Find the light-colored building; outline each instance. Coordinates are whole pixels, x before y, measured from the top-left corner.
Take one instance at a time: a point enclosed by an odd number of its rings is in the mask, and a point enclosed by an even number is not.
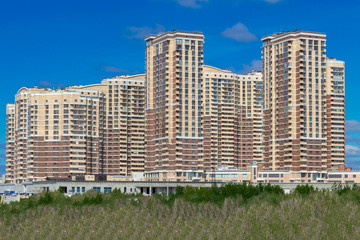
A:
[[[146,93],[147,97],[146,110],[146,172],[155,172],[145,176],[150,176],[153,181],[155,176],[160,180],[171,180],[194,179],[201,177],[204,173],[220,167],[227,167],[245,169],[250,162],[255,161],[261,162],[263,158],[262,135],[262,73],[254,71],[245,75],[240,75],[224,70],[209,66],[203,66],[203,50],[204,36],[200,33],[191,33],[174,31],[146,37]]]
[[[336,171],[339,166],[344,168],[345,164],[345,62],[334,59],[327,58],[326,63],[326,110],[326,120],[327,144],[328,170]]]
[[[264,90],[263,96],[264,112],[264,168],[270,170],[309,171],[329,171],[338,169],[338,165],[344,165],[343,137],[344,133],[343,122],[344,124],[343,99],[340,95],[343,95],[344,74],[339,77],[341,84],[335,86],[330,73],[334,73],[337,65],[342,64],[332,62],[326,58],[326,34],[302,31],[298,31],[277,33],[263,37],[263,68]],[[330,146],[331,142],[336,142],[337,150]],[[342,114],[334,119],[334,112]],[[341,124],[334,130],[334,122]],[[334,96],[336,91],[341,91],[338,96]],[[332,103],[343,100],[338,104]],[[341,139],[336,141],[338,135]]]
[[[8,105],[7,112],[8,123],[7,128],[7,180],[19,183],[25,181],[35,181],[43,179],[47,177],[66,177],[70,174],[76,175],[90,172],[94,174],[101,172],[100,139],[103,129],[101,118],[103,114],[104,94],[99,91],[82,91],[75,89],[63,89],[53,90],[35,87],[30,89],[26,88],[21,88],[15,96],[15,105]]]
[[[225,167],[241,169],[246,169],[247,165],[253,161],[261,163],[263,159],[262,134],[262,73],[255,71],[248,74],[236,74],[229,71],[209,66],[204,66],[203,98],[204,100],[204,119],[203,124],[204,134],[204,159],[206,171],[212,171],[214,168]]]
[[[144,173],[144,180],[149,181],[190,182],[214,182],[225,183],[229,182],[240,183],[244,182],[259,183],[346,183],[350,184],[355,183],[360,183],[360,171],[351,171],[350,169],[346,169],[334,171],[302,171],[280,170],[265,170],[262,165],[253,164],[249,164],[246,168],[241,170],[230,168],[220,168],[213,171],[197,174],[194,178],[192,174],[184,174],[184,171],[181,172],[177,171],[153,171]]]
[[[44,88],[21,88],[15,96],[15,104],[7,105],[7,150],[6,179],[13,182],[34,181],[43,180],[47,177],[52,178],[66,178],[72,176],[90,174],[105,174],[127,176],[134,172],[144,172],[144,132],[145,126],[144,111],[145,97],[144,74],[134,76],[121,76],[110,79],[106,79],[100,84],[84,86],[73,86],[62,89],[53,90]]]
[[[13,179],[14,174],[15,170],[15,153],[14,155],[15,147],[15,105],[13,104],[7,104],[6,109],[6,168],[5,179]]]
[[[146,58],[146,107],[145,111],[146,119],[146,146],[145,171],[161,170],[182,171],[191,170],[194,175],[204,171],[203,151],[202,120],[203,115],[202,102],[203,54],[204,34],[194,32],[194,33],[174,31],[149,36],[145,38],[146,44],[145,56]]]
[[[46,178],[87,177],[91,179],[106,173],[112,181],[142,178],[144,170],[144,180],[155,181],[207,181],[212,178],[227,181],[278,182],[316,182],[327,181],[339,181],[336,174],[340,171],[345,171],[345,79],[344,62],[326,57],[326,34],[298,30],[293,32],[282,32],[263,37],[263,72],[253,71],[247,74],[240,74],[210,66],[203,65],[203,53],[204,37],[203,33],[172,31],[148,36],[145,40],[146,73],[133,76],[119,76],[103,80],[99,85],[75,86],[54,90],[43,88],[21,88],[15,96],[15,104],[7,104],[6,151],[6,179],[12,182],[40,181]],[[351,176],[346,180],[343,173],[341,179],[352,182]]]
[[[134,172],[144,172],[145,145],[144,141],[145,127],[145,116],[144,112],[145,102],[145,77],[142,73],[138,75],[130,76],[126,75],[118,76],[108,79],[104,79],[101,84],[78,87],[76,88],[87,90],[97,90],[103,92],[106,98],[105,102],[103,119],[104,123],[103,136],[103,143],[102,166],[103,164],[102,173],[105,174],[127,176]]]

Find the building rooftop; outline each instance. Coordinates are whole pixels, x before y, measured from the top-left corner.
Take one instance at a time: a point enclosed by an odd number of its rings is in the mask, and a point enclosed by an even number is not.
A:
[[[145,40],[146,41],[167,36],[181,35],[185,35],[202,36],[202,37],[204,36],[203,33],[199,32],[189,32],[174,30],[175,31],[170,31],[157,34],[152,34],[146,37]]]
[[[335,58],[327,58],[326,60],[327,62],[336,63],[344,63],[344,61],[338,60]]]
[[[295,36],[304,34],[307,35],[319,36],[326,37],[326,34],[324,33],[316,32],[304,31],[300,30],[297,30],[293,31],[286,31],[274,33],[270,35],[267,35],[261,38],[261,41],[276,39],[281,38],[288,35]]]

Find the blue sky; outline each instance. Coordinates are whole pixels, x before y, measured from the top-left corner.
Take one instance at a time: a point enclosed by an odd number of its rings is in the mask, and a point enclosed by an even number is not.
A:
[[[23,86],[31,87],[35,85],[53,88],[77,84],[87,84],[98,83],[104,78],[122,74],[144,73],[144,44],[143,37],[150,33],[175,30],[192,31],[202,31],[205,35],[205,49],[204,54],[205,64],[230,69],[237,72],[244,72],[261,66],[261,37],[274,32],[300,29],[327,33],[327,56],[346,61],[346,105],[347,133],[347,165],[360,170],[360,112],[357,105],[360,101],[358,71],[360,51],[359,45],[360,31],[360,0],[337,1],[333,0],[180,0],[143,0],[61,1],[26,1],[14,0],[0,2],[0,77],[2,84],[0,90],[1,100],[0,115],[0,165],[5,165],[5,104],[13,102],[14,94]]]

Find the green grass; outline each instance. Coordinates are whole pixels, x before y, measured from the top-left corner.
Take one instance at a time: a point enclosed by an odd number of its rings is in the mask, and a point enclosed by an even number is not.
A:
[[[0,206],[0,239],[151,239],[360,239],[360,189],[356,186],[350,188],[334,185],[332,191],[320,191],[306,185],[298,187],[293,193],[287,195],[278,187],[267,185],[256,186],[241,184],[228,184],[223,187],[214,187],[210,189],[177,188],[177,192],[168,198],[164,195],[156,195],[152,197],[146,197],[139,195],[125,195],[117,190],[107,194],[88,192],[83,195],[75,195],[70,198],[63,196],[61,192],[43,193],[18,202]]]

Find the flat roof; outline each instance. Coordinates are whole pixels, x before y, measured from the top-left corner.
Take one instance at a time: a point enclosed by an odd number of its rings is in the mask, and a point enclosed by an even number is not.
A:
[[[175,31],[170,31],[162,33],[157,34],[153,34],[146,37],[145,40],[146,41],[151,40],[149,39],[153,39],[162,38],[167,36],[182,35],[188,35],[204,37],[203,33],[194,31],[195,32],[189,32],[174,30]]]
[[[294,36],[303,35],[301,34],[316,36],[326,37],[326,35],[325,33],[315,32],[306,31],[298,30],[294,30],[296,31],[291,31],[277,32],[270,35],[267,35],[261,38],[261,41],[277,39],[282,38],[289,35]]]

